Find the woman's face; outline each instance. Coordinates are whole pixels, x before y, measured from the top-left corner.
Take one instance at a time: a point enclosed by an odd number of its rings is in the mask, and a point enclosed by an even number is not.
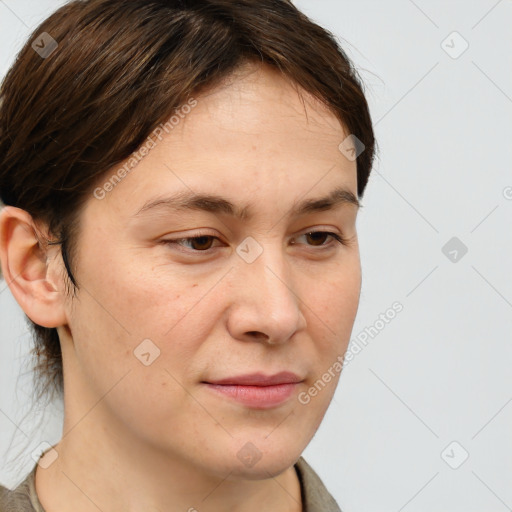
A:
[[[294,89],[276,72],[265,66],[195,99],[198,103],[160,141],[156,136],[148,154],[114,187],[102,187],[121,165],[108,172],[98,186],[109,190],[101,200],[91,194],[83,212],[75,262],[78,296],[65,304],[69,328],[59,327],[63,348],[66,397],[65,438],[81,425],[113,440],[129,441],[136,451],[142,447],[224,477],[229,471],[247,478],[265,478],[293,464],[313,437],[333,396],[340,372],[335,365],[347,348],[359,301],[361,277],[356,228],[357,204],[350,202],[350,193],[357,198],[356,163],[337,148],[348,135],[335,117],[313,99],[304,105]],[[254,391],[252,398],[240,388],[231,388],[239,398],[222,393],[206,383],[253,373],[270,376],[285,370],[299,377],[288,398],[279,395],[279,389]],[[335,196],[342,201],[312,203],[342,188],[347,192]],[[349,240],[344,244],[324,232],[330,232]],[[173,206],[177,196],[190,207]],[[307,392],[317,382],[317,392]],[[244,209],[245,217],[235,215]]]

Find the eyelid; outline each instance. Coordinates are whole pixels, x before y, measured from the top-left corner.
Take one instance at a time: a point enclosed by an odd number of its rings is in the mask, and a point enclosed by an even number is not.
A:
[[[196,255],[203,254],[208,255],[217,247],[211,247],[204,250],[200,250],[188,249],[178,243],[185,240],[188,241],[203,237],[209,237],[221,241],[219,237],[208,232],[200,231],[192,235],[177,237],[179,238],[161,240],[161,243],[168,245],[175,245],[180,252],[191,255]],[[330,248],[337,243],[344,246],[349,244],[350,240],[344,237],[342,233],[337,233],[333,231],[329,231],[329,228],[308,228],[297,235],[295,238],[310,234],[321,233],[330,236],[333,242],[316,246],[314,245],[305,245],[313,250],[320,251],[324,249]]]
[[[160,243],[171,246],[175,246],[177,251],[183,253],[187,255],[198,255],[202,254],[206,255],[211,253],[211,250],[216,248],[211,248],[201,251],[197,250],[189,249],[179,244],[179,242],[186,240],[188,241],[197,238],[206,237],[210,237],[220,241],[220,237],[211,233],[199,231],[189,236],[181,236],[176,238],[170,239],[166,239],[160,240]]]

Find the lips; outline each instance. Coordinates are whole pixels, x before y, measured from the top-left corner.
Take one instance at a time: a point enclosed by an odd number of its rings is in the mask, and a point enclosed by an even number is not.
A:
[[[297,383],[303,380],[293,372],[284,371],[268,376],[262,373],[255,373],[225,378],[220,380],[208,381],[209,384],[232,386],[235,385],[244,386],[273,386],[283,384]]]

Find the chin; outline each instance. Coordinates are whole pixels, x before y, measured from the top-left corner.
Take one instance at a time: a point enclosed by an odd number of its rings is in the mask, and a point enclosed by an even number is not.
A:
[[[273,449],[272,446],[260,446],[247,440],[240,448],[236,447],[233,452],[234,457],[226,459],[224,456],[222,462],[227,465],[224,469],[234,477],[239,477],[250,480],[259,480],[266,479],[277,476],[293,466],[303,451],[303,447],[293,446],[283,446],[281,442],[278,449]]]

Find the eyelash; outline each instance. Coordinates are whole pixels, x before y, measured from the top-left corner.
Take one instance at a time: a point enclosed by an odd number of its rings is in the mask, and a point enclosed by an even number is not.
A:
[[[188,241],[192,241],[201,238],[207,237],[219,240],[219,238],[213,235],[206,233],[202,234],[200,233],[192,237],[184,237],[176,239],[170,239],[162,240],[161,242],[166,245],[174,245],[183,247],[179,242]],[[319,230],[320,231],[309,231],[298,236],[302,236],[321,233],[328,235],[338,243],[342,245],[348,245],[349,240],[337,233]],[[211,247],[204,250],[188,249],[190,248],[179,249],[180,251],[193,254],[208,253],[214,248]],[[310,245],[310,247],[315,247],[324,248],[332,246],[334,244],[329,244],[327,245],[323,244],[318,246]]]

